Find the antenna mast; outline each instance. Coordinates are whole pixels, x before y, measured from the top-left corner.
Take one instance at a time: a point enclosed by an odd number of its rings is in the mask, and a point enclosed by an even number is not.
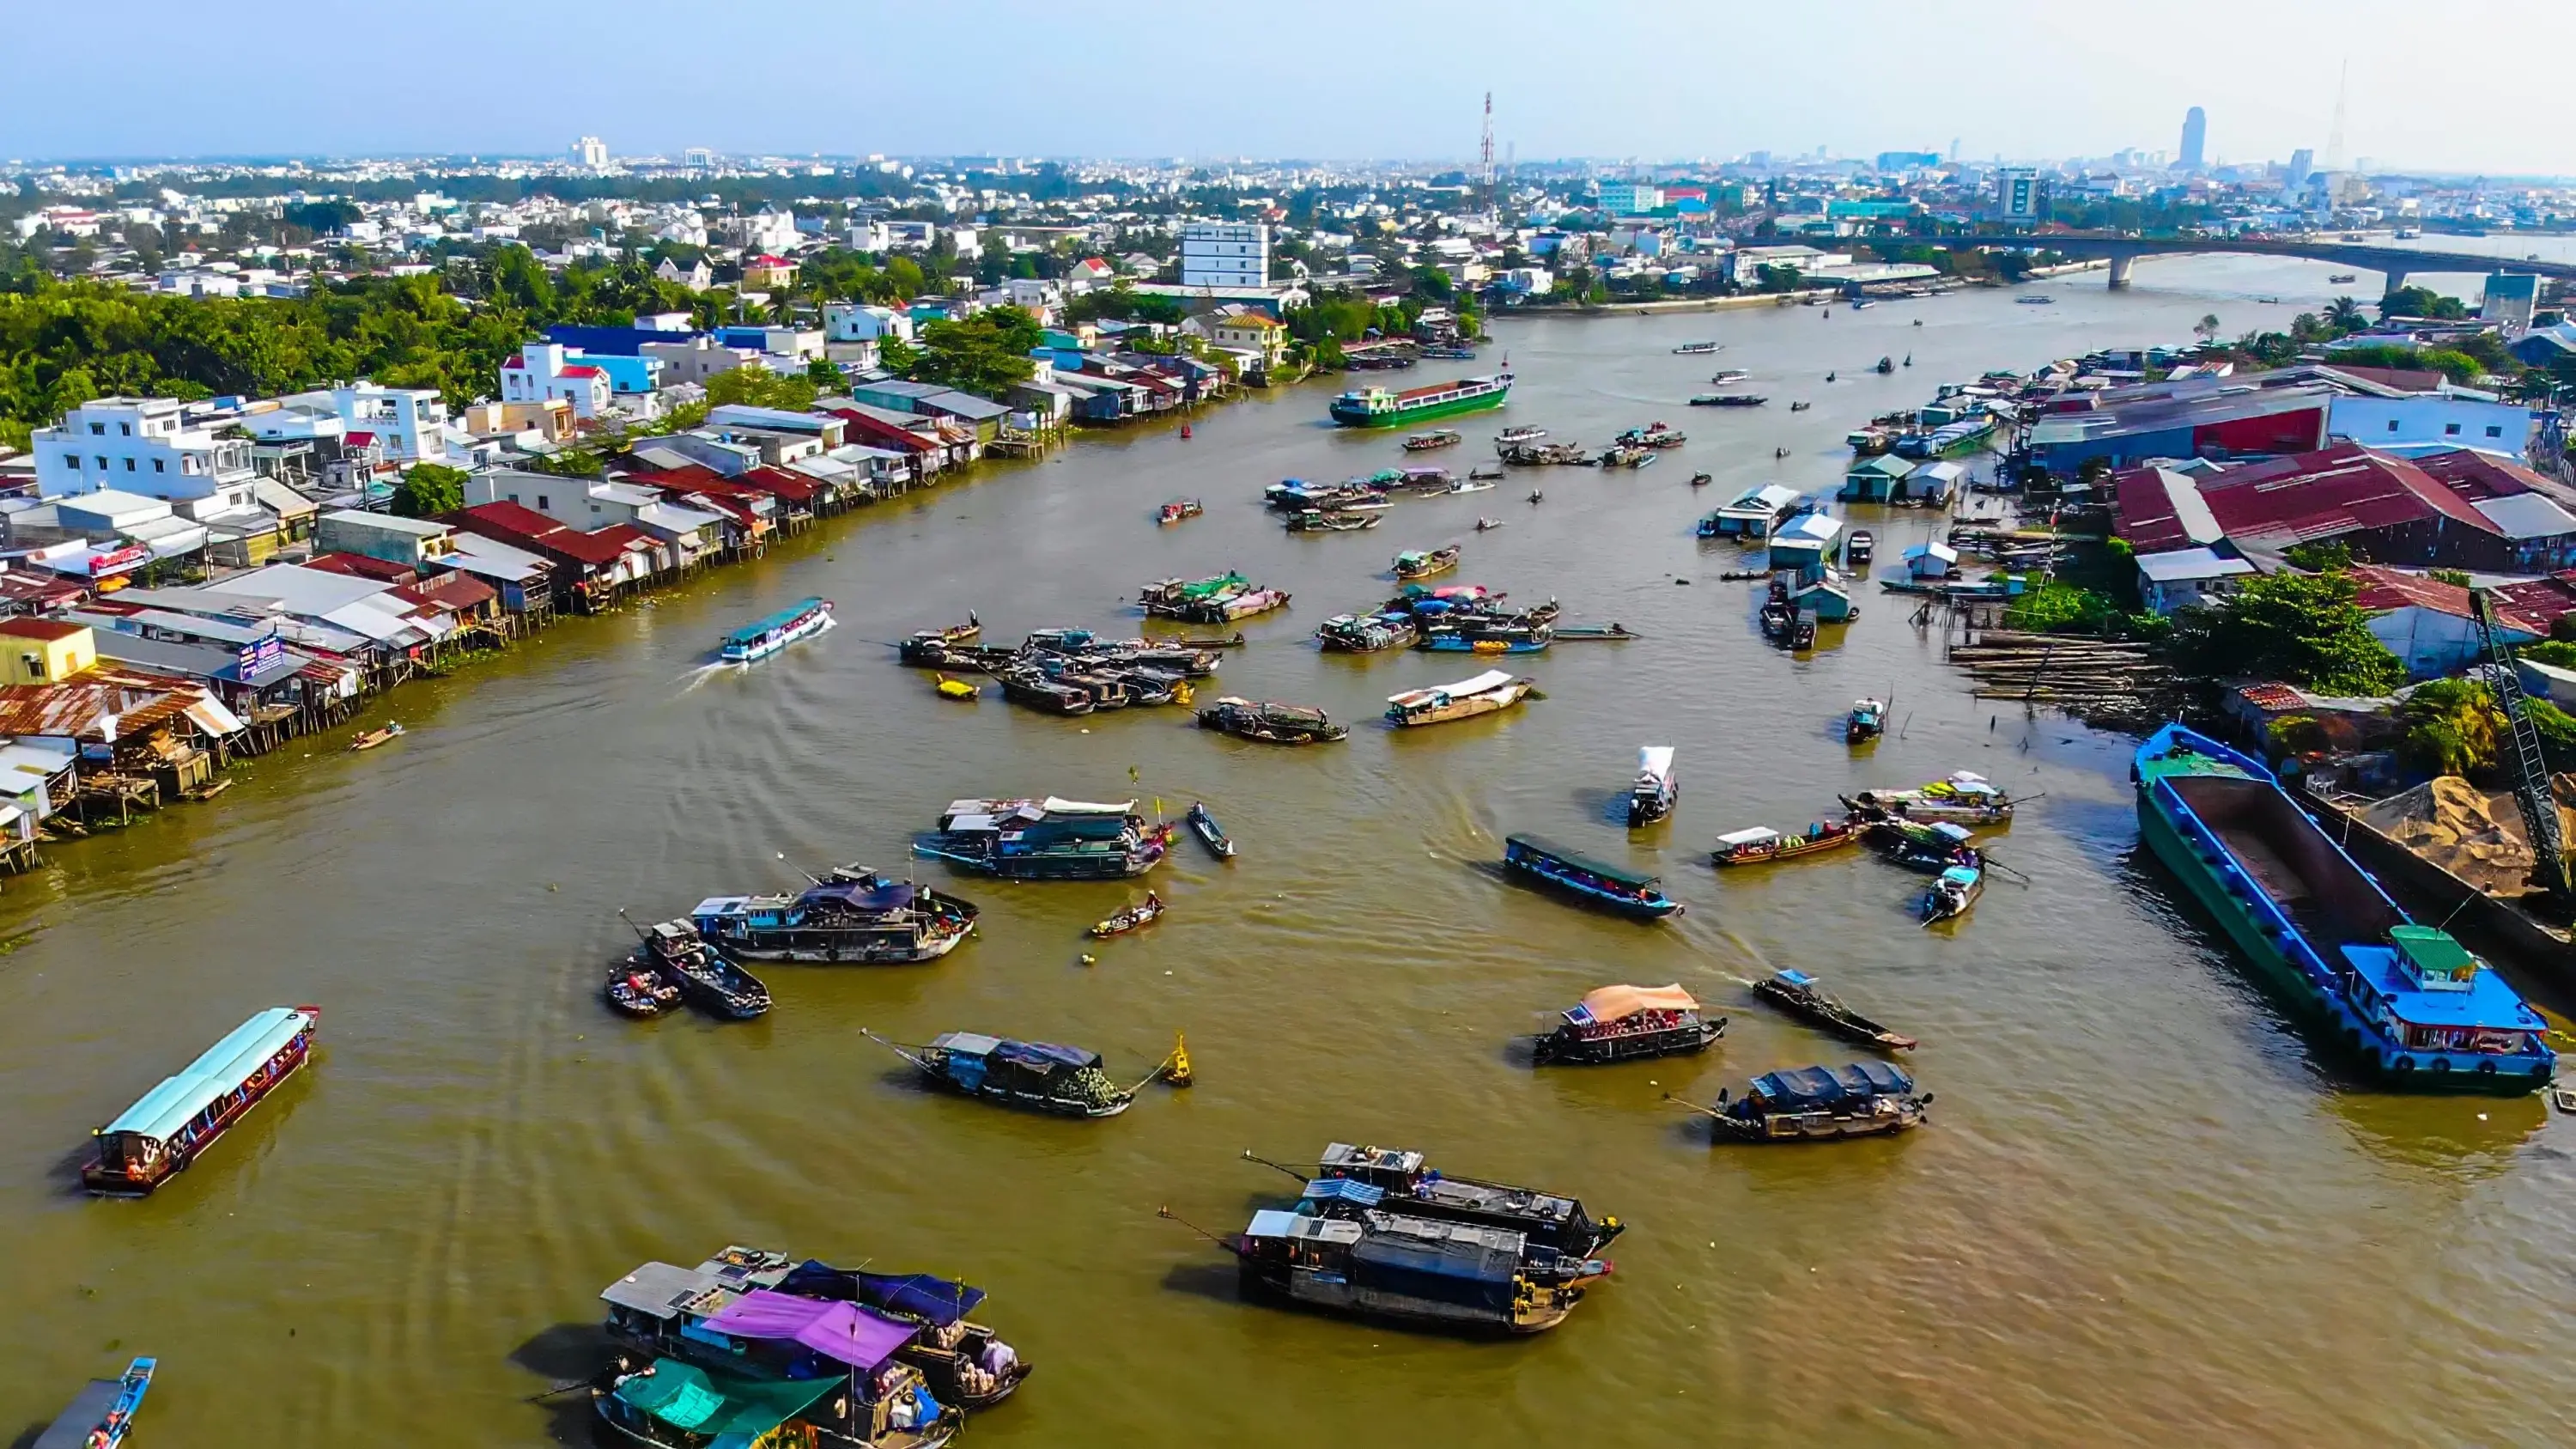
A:
[[[2339,75],[2338,90],[2328,145],[2326,170],[2337,172],[2344,170],[2345,125],[2349,62],[2348,57],[2343,61]]]
[[[1494,207],[1496,175],[1494,160],[1494,140],[1492,120],[1492,97],[1489,91],[1484,93],[1480,156],[1480,168],[1481,182],[1488,207]]]

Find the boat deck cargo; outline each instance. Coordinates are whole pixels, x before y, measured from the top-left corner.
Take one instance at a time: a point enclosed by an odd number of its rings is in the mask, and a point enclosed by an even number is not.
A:
[[[731,633],[720,642],[719,655],[724,662],[743,663],[757,660],[830,627],[832,604],[820,598],[808,598]]]
[[[1703,1051],[1723,1034],[1728,1019],[1704,1020],[1697,1000],[1676,983],[1665,987],[1606,986],[1587,993],[1579,1004],[1564,1011],[1556,1029],[1537,1038],[1533,1050],[1534,1064],[1602,1064]]]
[[[1662,919],[1684,913],[1685,907],[1663,895],[1658,876],[1628,870],[1524,834],[1506,837],[1505,868],[1606,910],[1643,919]]]
[[[104,1196],[142,1196],[190,1165],[281,1083],[307,1064],[319,1007],[270,1008],[255,1014],[178,1073],[164,1080],[97,1132],[98,1156],[81,1169],[82,1184],[92,1193]]]
[[[1283,745],[1337,742],[1348,737],[1349,728],[1332,723],[1322,709],[1275,702],[1255,702],[1236,697],[1225,697],[1197,713],[1199,726],[1244,738]]]

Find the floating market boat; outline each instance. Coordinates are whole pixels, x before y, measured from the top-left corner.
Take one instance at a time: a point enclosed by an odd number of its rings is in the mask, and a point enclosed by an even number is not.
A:
[[[2415,923],[2255,760],[2179,725],[2170,725],[2137,749],[2133,765],[2143,837],[2150,848],[2263,973],[2386,1084],[2408,1090],[2534,1091],[2548,1083],[2556,1067],[2546,1021],[2488,966],[2443,930]]]
[[[1672,349],[1675,355],[1707,355],[1722,351],[1722,345],[1713,341],[1703,341],[1682,344]]]
[[[1618,642],[1641,638],[1641,634],[1627,629],[1620,623],[1615,621],[1602,625],[1548,625],[1554,639],[1561,641],[1597,641]]]
[[[1984,887],[1984,869],[1982,865],[1954,864],[1943,869],[1928,889],[1921,903],[1921,915],[1925,924],[1963,916],[1982,894]]]
[[[1403,441],[1402,447],[1409,452],[1425,452],[1457,445],[1463,441],[1463,435],[1456,429],[1440,429],[1409,436]]]
[[[673,920],[638,929],[642,939],[635,956],[673,980],[686,1000],[709,1014],[732,1020],[749,1020],[765,1014],[773,1004],[766,986],[727,958],[702,936],[690,920]]]
[[[188,1168],[249,1112],[308,1062],[319,1007],[269,1008],[253,1015],[175,1075],[169,1076],[95,1133],[98,1154],[80,1170],[83,1186],[99,1196],[145,1197],[171,1176]]]
[[[1409,647],[1419,635],[1409,613],[1382,613],[1364,616],[1345,614],[1328,619],[1317,631],[1318,644],[1325,650],[1347,652],[1376,652]]]
[[[155,1373],[158,1361],[149,1357],[135,1357],[117,1379],[93,1379],[52,1423],[32,1440],[28,1449],[115,1449],[125,1441]]]
[[[1632,788],[1627,817],[1631,829],[1654,824],[1669,817],[1677,800],[1678,788],[1673,766],[1675,748],[1670,746],[1640,746],[1637,775]]]
[[[1086,689],[1049,678],[1032,670],[1011,670],[998,675],[1006,699],[1013,703],[1045,712],[1069,716],[1088,714],[1096,707],[1093,694]]]
[[[1577,1259],[1593,1259],[1626,1227],[1615,1215],[1593,1220],[1578,1199],[1542,1190],[1458,1176],[1430,1167],[1423,1152],[1335,1142],[1323,1149],[1317,1176],[1323,1180],[1349,1180],[1386,1192],[1386,1211],[1510,1229],[1525,1234],[1531,1242]]]
[[[1687,441],[1685,433],[1658,419],[1643,428],[1633,428],[1618,434],[1614,441],[1623,448],[1667,449],[1680,446]]]
[[[1179,617],[1192,622],[1218,624],[1230,623],[1287,607],[1291,600],[1290,594],[1281,589],[1262,587],[1222,596],[1199,599],[1183,606]]]
[[[1822,990],[1816,979],[1798,970],[1783,969],[1753,986],[1755,994],[1809,1023],[1852,1041],[1893,1050],[1911,1050],[1917,1041],[1890,1030],[1856,1012]]]
[[[660,1016],[680,1003],[681,992],[658,968],[648,963],[631,959],[612,969],[604,988],[604,997],[611,1009],[631,1018],[648,1019]]]
[[[1473,360],[1476,355],[1472,348],[1461,346],[1432,346],[1422,348],[1419,355],[1426,360]]]
[[[1935,875],[1955,865],[1981,865],[1982,859],[1967,828],[1952,821],[1923,822],[1885,818],[1865,821],[1859,828],[1861,836],[1895,865]]]
[[[1292,533],[1312,532],[1361,531],[1379,526],[1385,520],[1382,513],[1336,509],[1332,510],[1306,510],[1290,514],[1284,521],[1285,530]]]
[[[1203,803],[1194,802],[1184,817],[1186,822],[1211,853],[1221,859],[1232,859],[1236,853],[1235,845]]]
[[[1253,701],[1229,696],[1198,712],[1197,719],[1200,727],[1267,743],[1291,745],[1337,742],[1348,737],[1348,727],[1333,724],[1322,710],[1300,705]]]
[[[1436,623],[1421,632],[1414,647],[1431,652],[1455,652],[1485,655],[1543,653],[1556,638],[1551,624],[1516,624],[1485,620],[1468,620],[1450,623]]]
[[[1432,576],[1456,568],[1463,555],[1463,546],[1453,544],[1432,550],[1407,550],[1395,556],[1391,569],[1399,580],[1413,580]]]
[[[902,964],[936,960],[946,955],[973,934],[980,908],[965,900],[916,883],[898,881],[863,866],[838,867],[800,893],[718,896],[701,901],[690,914],[699,935],[729,955],[743,960],[854,964]]]
[[[948,1031],[925,1046],[913,1047],[878,1039],[916,1067],[934,1083],[960,1093],[1009,1106],[1059,1115],[1104,1118],[1122,1114],[1133,1103],[1133,1092],[1116,1087],[1103,1072],[1100,1055],[1081,1048],[1043,1043],[1026,1043],[974,1033]]]
[[[1463,682],[1409,691],[1389,697],[1386,719],[1396,728],[1412,728],[1459,720],[1508,709],[1525,699],[1535,687],[1535,681],[1490,670]]]
[[[878,1274],[838,1269],[810,1259],[788,1271],[780,1287],[799,1297],[859,1304],[881,1317],[916,1324],[921,1330],[896,1353],[900,1360],[921,1372],[941,1402],[972,1412],[993,1406],[1008,1398],[1033,1370],[994,1330],[966,1317],[987,1299],[983,1290],[928,1274]]]
[[[1204,509],[1202,501],[1195,498],[1184,498],[1165,502],[1158,511],[1157,520],[1160,524],[1171,524],[1203,515]]]
[[[1167,907],[1157,893],[1149,890],[1144,901],[1124,908],[1088,928],[1087,934],[1098,940],[1129,933],[1155,921],[1166,911]]]
[[[592,1391],[600,1424],[619,1441],[668,1449],[729,1449],[733,1446],[862,1445],[872,1449],[936,1449],[950,1440],[962,1423],[962,1411],[934,1399],[916,1371],[893,1361],[894,1352],[913,1327],[884,1320],[845,1323],[832,1321],[833,1311],[855,1312],[854,1305],[824,1303],[755,1291],[725,1310],[736,1315],[729,1337],[778,1342],[806,1368],[798,1377],[754,1378],[673,1358],[656,1358],[640,1370],[618,1373]]]
[[[1244,592],[1251,587],[1248,579],[1239,573],[1230,571],[1224,574],[1193,580],[1170,578],[1147,585],[1140,592],[1140,603],[1149,615],[1185,619],[1185,608],[1200,602]],[[1089,643],[1089,631],[1082,631],[1082,643]]]
[[[1512,445],[1538,442],[1549,436],[1546,429],[1533,426],[1506,427],[1498,433],[1494,440],[1499,450]]]
[[[1886,705],[1884,701],[1865,697],[1855,701],[1847,715],[1845,730],[1847,744],[1859,744],[1876,738],[1883,734]]]
[[[1767,396],[1748,394],[1704,394],[1691,397],[1688,401],[1691,406],[1731,408],[1759,407],[1767,403]]]
[[[1763,1142],[1806,1141],[1895,1134],[1926,1122],[1932,1093],[1916,1094],[1914,1081],[1903,1069],[1885,1061],[1865,1060],[1837,1068],[1814,1066],[1776,1071],[1753,1078],[1744,1096],[1731,1102],[1722,1088],[1715,1109],[1701,1109],[1711,1121],[1713,1140]]]
[[[1362,485],[1319,485],[1296,479],[1288,479],[1264,489],[1265,504],[1275,510],[1285,512],[1336,509],[1383,503],[1382,495],[1375,489]]]
[[[352,739],[348,747],[351,752],[361,752],[373,749],[405,734],[404,728],[398,721],[381,727],[362,731]]]
[[[1504,868],[1571,895],[1591,905],[1639,919],[1659,920],[1684,913],[1685,907],[1662,894],[1659,877],[1606,863],[1529,835],[1516,834],[1506,838]]]
[[[1717,836],[1711,862],[1718,868],[1766,863],[1834,850],[1857,843],[1861,837],[1858,828],[1847,822],[1812,822],[1803,834],[1787,835],[1766,826],[1751,827]]]
[[[1043,799],[963,799],[951,802],[939,818],[937,829],[915,844],[916,853],[949,861],[964,868],[1011,879],[1039,880],[1127,878],[1144,874],[1164,859],[1170,832],[1168,826],[1149,826],[1135,811],[1136,801],[1093,803],[1050,797]]]
[[[2056,300],[2053,296],[2034,294],[2021,296],[2015,299],[2020,305],[2053,305]]]
[[[1535,1038],[1533,1064],[1603,1064],[1704,1051],[1724,1033],[1728,1019],[1703,1020],[1698,1001],[1676,983],[1662,988],[1606,986],[1587,993],[1579,1004],[1563,1012],[1561,1022],[1550,1032]]]
[[[1918,820],[1945,820],[1975,824],[2001,824],[2011,820],[2015,803],[2008,794],[1973,772],[1960,771],[1945,780],[1910,789],[1866,790],[1844,800],[1847,807],[1871,816],[1883,815]]]
[[[808,598],[726,635],[719,645],[719,658],[726,663],[746,663],[756,661],[830,627],[833,604],[820,598]]]
[[[1335,398],[1329,409],[1333,421],[1340,426],[1370,428],[1407,425],[1439,418],[1499,407],[1505,402],[1514,378],[1507,372],[1483,377],[1473,377],[1397,391],[1377,386],[1352,389]]]
[[[1728,386],[1742,383],[1750,379],[1749,371],[1742,369],[1722,369],[1711,376],[1710,383],[1720,386]]]
[[[1854,529],[1846,537],[1845,555],[1847,564],[1854,567],[1864,567],[1871,562],[1874,549],[1874,535],[1868,530]]]
[[[925,630],[914,633],[898,644],[898,661],[905,665],[918,668],[991,670],[1008,664],[1018,657],[1019,651],[1008,647],[978,645],[971,642],[948,639],[946,630]]]
[[[1238,1257],[1240,1288],[1246,1298],[1279,1300],[1326,1312],[1455,1331],[1518,1335],[1543,1332],[1561,1323],[1586,1291],[1566,1278],[1554,1251],[1531,1247],[1523,1234],[1505,1229],[1370,1211],[1351,1217],[1326,1217],[1273,1209],[1256,1210],[1246,1230],[1229,1246]]]

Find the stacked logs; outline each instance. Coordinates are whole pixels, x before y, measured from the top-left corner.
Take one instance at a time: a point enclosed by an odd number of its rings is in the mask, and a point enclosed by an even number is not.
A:
[[[1988,629],[1950,647],[1947,659],[1973,676],[1975,698],[2051,705],[2093,722],[2158,720],[2172,718],[2183,702],[2180,682],[2151,645],[2139,643]]]

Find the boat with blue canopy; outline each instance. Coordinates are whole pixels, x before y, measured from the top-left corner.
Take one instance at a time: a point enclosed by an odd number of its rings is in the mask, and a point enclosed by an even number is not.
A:
[[[1954,864],[1944,868],[1928,889],[1921,903],[1922,920],[1926,924],[1963,916],[1981,896],[1984,888],[1984,869],[1982,865]]]
[[[1018,1041],[969,1032],[947,1032],[923,1046],[907,1046],[870,1035],[913,1064],[933,1083],[959,1093],[1010,1106],[1060,1115],[1101,1118],[1122,1114],[1134,1101],[1133,1089],[1121,1089],[1104,1074],[1100,1054],[1079,1047]]]
[[[742,960],[869,964],[925,962],[942,958],[973,933],[980,908],[965,900],[916,883],[894,880],[864,866],[839,867],[796,895],[774,894],[709,897],[690,913],[699,935],[726,953]]]
[[[1585,903],[1637,919],[1658,920],[1681,914],[1685,907],[1663,895],[1659,876],[1629,870],[1582,854],[1531,835],[1517,834],[1507,837],[1504,864],[1507,870],[1568,894]]]
[[[142,1197],[196,1159],[255,1106],[306,1063],[319,1012],[318,1006],[274,1007],[255,1014],[178,1073],[164,1080],[104,1127],[96,1129],[99,1155],[81,1169],[82,1182],[91,1194]]]
[[[1886,1061],[1864,1060],[1836,1068],[1813,1066],[1775,1071],[1754,1077],[1743,1097],[1730,1101],[1726,1089],[1721,1089],[1715,1108],[1696,1108],[1711,1120],[1714,1140],[1763,1142],[1823,1140],[1900,1133],[1926,1122],[1932,1093],[1916,1094],[1914,1079],[1900,1067]]]
[[[727,634],[719,645],[719,658],[727,663],[749,663],[765,657],[831,626],[832,603],[819,598],[808,598]]]
[[[113,1449],[124,1442],[156,1371],[156,1359],[136,1356],[119,1378],[92,1380],[53,1423],[34,1439],[27,1449]]]

